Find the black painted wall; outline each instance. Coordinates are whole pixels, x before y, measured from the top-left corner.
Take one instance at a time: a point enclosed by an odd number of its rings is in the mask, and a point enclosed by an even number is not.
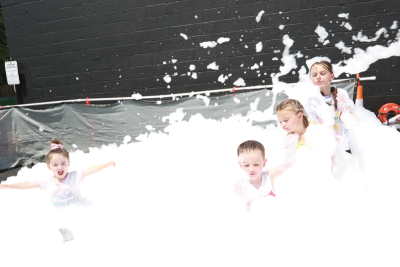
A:
[[[281,62],[272,58],[281,58],[283,50],[282,38],[285,33],[295,41],[290,53],[300,52],[305,56],[297,59],[298,71],[308,57],[327,56],[335,63],[353,56],[340,51],[335,44],[343,40],[347,46],[365,48],[374,44],[388,45],[388,41],[395,39],[398,29],[389,30],[395,20],[400,21],[400,1],[390,0],[340,0],[336,1],[320,0],[181,0],[108,0],[0,0],[3,11],[11,59],[17,60],[24,83],[19,88],[23,93],[23,102],[27,103],[80,98],[130,96],[135,92],[144,95],[152,95],[187,92],[211,89],[231,88],[234,81],[242,76],[247,85],[271,84],[270,74],[278,72]],[[400,103],[400,57],[394,57],[375,62],[362,76],[377,76],[377,81],[364,83],[364,106],[375,112],[384,104],[390,102]],[[389,37],[382,36],[374,43],[361,43],[352,39],[359,31],[371,38],[380,27],[388,29]],[[324,46],[319,41],[315,30],[319,24],[328,31],[330,43]],[[206,49],[199,46],[200,42],[215,41],[220,37],[229,37],[231,41]],[[197,80],[187,75],[190,64],[196,65]],[[280,79],[286,82],[297,82],[297,75],[291,73]],[[224,84],[218,82],[218,76],[232,74]],[[215,61],[220,70],[207,70],[207,65]],[[266,11],[259,23],[255,19],[260,10]],[[172,76],[171,84],[167,84],[163,79],[166,73]],[[255,47],[260,40],[263,45],[262,51],[257,53]],[[254,64],[262,61],[264,65],[257,69],[250,69]],[[343,22],[350,22],[352,31],[342,26]],[[348,19],[338,17],[338,13],[349,13]],[[181,33],[188,35],[188,41],[182,37]],[[282,31],[278,25],[286,25]],[[172,63],[173,58],[178,62]]]

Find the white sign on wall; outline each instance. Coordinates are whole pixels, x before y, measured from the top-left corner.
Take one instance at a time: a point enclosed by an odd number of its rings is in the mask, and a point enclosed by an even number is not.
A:
[[[20,84],[20,82],[18,72],[17,61],[9,61],[5,62],[5,68],[7,80],[7,83],[10,85]]]

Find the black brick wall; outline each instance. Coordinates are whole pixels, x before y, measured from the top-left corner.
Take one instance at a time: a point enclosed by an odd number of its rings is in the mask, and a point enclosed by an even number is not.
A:
[[[274,49],[283,52],[282,36],[286,33],[295,41],[290,53],[300,52],[306,56],[297,59],[298,69],[305,64],[305,59],[317,56],[327,56],[335,63],[353,56],[341,52],[334,45],[343,39],[347,46],[364,48],[377,44],[388,46],[388,40],[394,40],[399,29],[389,30],[394,20],[400,21],[400,1],[388,0],[339,0],[335,1],[321,0],[181,0],[108,0],[0,0],[3,13],[11,58],[19,63],[20,72],[26,82],[20,85],[25,103],[81,98],[130,96],[135,92],[144,95],[152,95],[187,92],[210,89],[230,88],[235,80],[242,76],[247,85],[271,84],[270,74],[279,71],[280,61],[273,61],[274,56],[281,59],[282,53],[274,53]],[[400,104],[400,57],[392,57],[375,62],[362,76],[377,76],[377,81],[364,82],[364,106],[375,112],[385,103],[392,102]],[[373,38],[380,27],[385,27],[389,34],[388,38],[381,36],[376,42],[370,43],[353,42],[352,37],[362,30],[363,34]],[[325,46],[318,42],[318,36],[314,31],[318,25],[324,26],[329,33],[330,43]],[[231,41],[208,49],[201,48],[199,43],[206,41],[215,41],[220,37],[229,37]],[[188,78],[187,73],[191,64],[195,65],[198,79]],[[280,79],[287,82],[297,82],[297,76],[290,73]],[[232,74],[224,85],[217,81],[220,74]],[[220,70],[208,70],[207,65],[215,61]],[[166,73],[172,76],[172,81],[169,85],[162,80]],[[350,31],[340,26],[345,20],[354,28]],[[263,65],[258,72],[249,68],[262,61]],[[257,54],[255,46],[261,40],[263,44],[263,50]],[[261,10],[265,11],[260,23],[254,19]],[[338,13],[349,13],[349,19],[339,18]],[[186,34],[190,39],[185,40],[180,33]],[[286,26],[283,30],[277,28],[281,24]],[[178,60],[174,65],[171,59]],[[345,73],[339,78],[346,78]]]

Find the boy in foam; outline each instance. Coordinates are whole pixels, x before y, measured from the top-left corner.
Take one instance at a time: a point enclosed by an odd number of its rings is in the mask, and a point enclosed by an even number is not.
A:
[[[239,159],[238,163],[241,169],[247,173],[248,179],[243,179],[237,182],[234,187],[234,191],[244,202],[247,208],[250,210],[252,201],[259,198],[271,196],[275,197],[275,193],[273,187],[273,180],[275,175],[269,175],[267,171],[263,171],[267,161],[265,158],[265,151],[264,147],[260,142],[249,140],[239,145],[237,152]]]
[[[80,182],[82,182],[85,177],[100,171],[110,166],[115,166],[115,161],[110,161],[105,164],[90,167],[84,170],[68,172],[69,164],[70,166],[69,154],[63,146],[61,141],[54,139],[51,142],[51,149],[46,157],[47,166],[52,173],[52,175],[41,177],[36,181],[29,181],[12,184],[0,184],[0,189],[31,189],[40,188],[48,193],[55,208],[57,208],[80,204],[81,197],[79,187]]]

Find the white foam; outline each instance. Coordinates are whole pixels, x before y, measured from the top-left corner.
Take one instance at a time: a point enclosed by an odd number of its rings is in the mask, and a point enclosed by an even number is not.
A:
[[[221,74],[218,79],[219,82],[224,83],[228,78],[228,76],[226,75]]]
[[[386,39],[387,37],[388,39],[389,35],[387,32],[386,28],[381,28],[375,33],[375,37],[373,38],[368,38],[368,36],[364,36],[362,33],[362,31],[358,32],[357,36],[352,35],[352,40],[356,41],[365,42],[370,42],[377,41],[382,34],[383,34]]]
[[[338,17],[342,18],[349,19],[349,13],[342,13],[338,14]]]
[[[281,76],[288,74],[292,69],[296,69],[297,68],[296,57],[295,55],[289,53],[290,48],[293,46],[294,42],[287,34],[283,36],[282,41],[285,46],[284,53],[283,51],[281,61],[284,65],[279,67],[280,72],[275,75],[275,79],[277,79]]]
[[[251,68],[252,70],[260,68],[259,67],[259,66],[256,62]]]
[[[351,29],[352,31],[352,27],[350,23],[346,22],[344,25],[344,27],[350,31]]]
[[[171,59],[171,61],[173,64],[177,62],[179,60],[175,59]]]
[[[166,83],[170,83],[172,79],[171,80],[171,76],[167,74],[167,75],[164,76],[163,79]]]
[[[400,56],[400,43],[398,40],[393,42],[387,47],[379,45],[371,46],[364,50],[357,48],[354,49],[354,54],[352,58],[337,63],[333,65],[335,76],[338,76],[343,73],[355,74],[363,72],[367,70],[371,64],[375,62],[380,59],[388,58],[394,56]]]
[[[231,41],[230,40],[230,38],[223,37],[219,37],[221,38],[218,38],[217,43],[220,44],[227,42]]]
[[[209,98],[206,96],[201,95],[197,95],[196,98],[198,99],[202,99],[205,104],[205,106],[208,106],[210,102],[210,98]]]
[[[237,86],[245,86],[246,84],[244,80],[245,79],[239,78],[233,83],[233,84]]]
[[[309,97],[320,99],[325,113],[325,125],[310,125],[305,135],[307,145],[298,149],[293,167],[275,181],[276,198],[269,197],[254,201],[251,212],[247,212],[232,191],[234,180],[240,177],[236,151],[238,145],[245,140],[258,140],[266,147],[267,169],[278,163],[283,156],[282,147],[286,133],[272,124],[265,124],[266,119],[277,120],[272,112],[275,102],[266,110],[259,110],[263,100],[253,98],[247,114],[228,115],[220,120],[207,119],[199,113],[186,118],[184,106],[162,119],[170,124],[161,132],[143,132],[131,143],[127,135],[119,147],[115,144],[90,149],[88,154],[79,150],[70,152],[71,163],[70,170],[76,170],[113,160],[117,161],[117,166],[85,178],[81,188],[84,206],[59,212],[52,210],[48,198],[39,189],[22,191],[0,190],[0,198],[3,230],[0,240],[3,266],[30,266],[34,262],[40,262],[40,266],[70,266],[75,265],[96,266],[285,266],[396,266],[400,264],[397,254],[400,244],[392,241],[400,239],[398,208],[400,202],[397,155],[400,148],[398,132],[381,124],[372,113],[360,107],[358,124],[349,129],[353,155],[344,155],[344,168],[339,181],[331,172],[331,157],[336,145],[332,130],[333,120],[318,87],[312,85],[303,65],[299,72],[300,82],[293,86],[274,81],[274,90],[266,92],[270,96],[282,91],[306,105]],[[400,55],[398,39],[387,46],[371,46],[364,51],[355,47],[353,58],[334,64],[336,76],[341,72],[353,74],[364,71],[376,60]],[[6,183],[34,180],[50,173],[43,162],[31,168],[22,168],[16,177],[10,177]],[[75,240],[62,244],[59,230],[63,226],[73,233]],[[216,103],[209,108],[224,113],[223,106]],[[285,55],[289,55],[290,38],[285,40]],[[322,57],[306,60],[308,65]],[[199,96],[208,107],[206,96]],[[261,120],[261,127],[252,125]],[[370,181],[366,189],[365,181]]]
[[[219,70],[219,66],[218,64],[217,66],[215,61],[213,62],[208,65],[207,64],[207,69],[218,70]]]
[[[263,45],[261,41],[257,43],[256,46],[256,52],[261,52],[263,47]]]
[[[322,43],[324,42],[324,41],[328,36],[329,35],[325,28],[319,25],[318,26],[315,30],[316,34],[317,33],[319,37],[318,41]]]
[[[294,55],[298,58],[302,58],[304,55],[299,51]]]
[[[168,119],[170,124],[180,122],[182,121],[186,114],[186,112],[183,112],[183,108],[177,108],[177,110],[169,115],[170,116],[164,116],[162,119],[163,122],[166,122]]]
[[[152,131],[156,129],[154,127],[150,125],[146,125],[145,127],[148,131]],[[161,102],[161,101],[160,100],[160,102]]]
[[[340,43],[335,44],[335,48],[336,47],[342,51],[342,53],[344,53],[351,54],[352,52],[352,47],[346,47],[344,42],[342,41],[338,42]]]
[[[240,103],[240,100],[236,97],[233,98],[234,102],[239,103]]]
[[[135,93],[134,95],[133,93],[131,97],[136,100],[138,100],[142,99],[142,95],[138,93]]]
[[[126,145],[127,144],[132,140],[130,136],[128,135],[127,134],[124,138],[123,143]],[[147,126],[146,127],[147,129]]]
[[[212,48],[216,46],[217,44],[217,42],[213,41],[208,41],[200,43],[200,46],[204,48]]]
[[[193,71],[196,69],[196,66],[192,64],[189,66],[189,68],[192,72]]]
[[[191,78],[196,79],[198,78],[197,73],[195,72],[193,72],[191,76]]]
[[[398,21],[393,21],[393,23],[390,28],[390,29],[394,30],[398,28]]]
[[[265,12],[264,10],[261,10],[256,17],[257,24],[259,21],[260,21],[262,16]]]
[[[180,33],[180,37],[181,36],[186,40],[188,40],[188,36],[186,34]]]

